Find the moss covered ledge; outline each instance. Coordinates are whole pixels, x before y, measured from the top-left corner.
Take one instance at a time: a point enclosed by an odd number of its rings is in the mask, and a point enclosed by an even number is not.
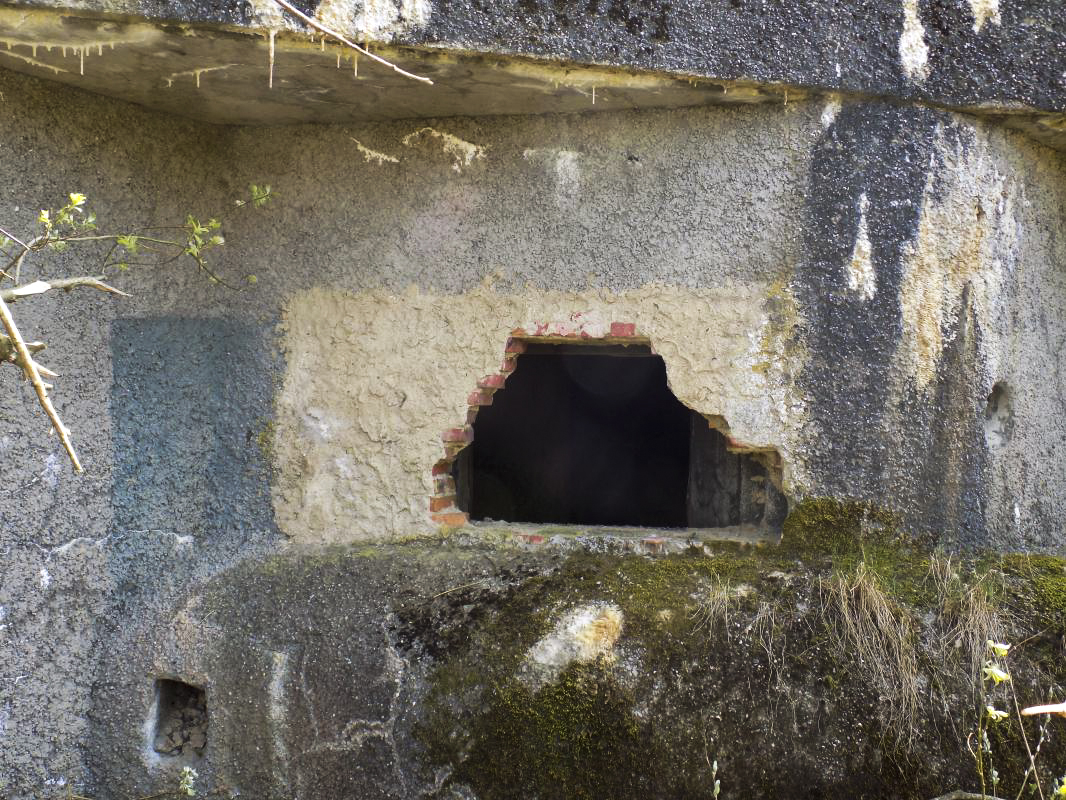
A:
[[[1017,642],[1009,663],[1021,704],[1065,697],[1062,641],[1066,633],[1066,561],[1050,556],[973,554],[953,557],[900,534],[891,516],[864,505],[820,500],[801,504],[790,517],[780,546],[749,547],[726,543],[659,558],[582,553],[488,601],[461,645],[438,652],[416,734],[430,763],[448,772],[447,786],[480,798],[712,797],[714,762],[726,797],[933,797],[955,788],[975,789],[978,780],[965,744],[980,705],[978,676],[988,638]],[[524,667],[568,611],[606,604],[619,608],[623,629],[610,649],[584,661],[578,653],[553,682],[536,688],[523,679]],[[1015,719],[996,726],[992,741],[1003,786],[1018,786],[1028,762]],[[1046,786],[1066,769],[1066,755],[1058,749],[1041,757]],[[470,598],[440,598],[433,614],[446,615],[445,604],[467,605]],[[417,611],[399,617],[429,635]],[[1031,741],[1039,739],[1038,722],[1025,722]]]
[[[212,728],[200,773],[205,791],[235,786],[255,797],[618,798],[711,798],[716,761],[723,798],[933,798],[951,790],[979,788],[966,741],[986,703],[1012,711],[1011,686],[1021,705],[1066,699],[1066,561],[1050,556],[984,553],[948,554],[903,535],[891,517],[867,506],[819,500],[795,508],[778,545],[705,542],[660,557],[460,537],[371,546],[303,548],[245,562],[178,602],[170,619],[144,621],[134,647],[114,653],[94,711],[97,726],[115,726],[107,741],[137,741],[149,710],[128,705],[152,670],[206,687]],[[1028,764],[1014,715],[988,732],[1002,786],[1015,793]],[[1006,661],[1014,679],[983,698],[979,678],[989,638],[1014,644]],[[1066,772],[1065,721],[1051,721],[1040,761],[1044,784]],[[158,786],[158,776],[147,772],[141,782],[115,787],[133,797]],[[98,757],[137,764],[133,747]],[[1024,723],[1031,742],[1039,739],[1040,718]]]

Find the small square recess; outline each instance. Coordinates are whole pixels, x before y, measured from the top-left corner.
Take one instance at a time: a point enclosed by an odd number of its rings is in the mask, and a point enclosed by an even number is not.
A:
[[[176,757],[192,755],[201,756],[206,745],[208,721],[205,691],[201,688],[176,680],[160,679],[156,681],[157,714],[153,747],[156,752],[169,757]]]

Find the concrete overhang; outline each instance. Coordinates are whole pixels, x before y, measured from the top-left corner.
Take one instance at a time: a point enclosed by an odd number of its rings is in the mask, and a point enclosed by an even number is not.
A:
[[[503,114],[531,114],[745,103],[784,103],[826,93],[912,102],[999,118],[1062,150],[1066,147],[1066,19],[1059,2],[968,2],[949,7],[932,4],[873,2],[858,10],[851,0],[809,0],[803,4],[762,0],[693,0],[676,9],[659,0],[436,0],[334,0],[297,4],[297,11],[433,84],[413,80],[326,37],[272,0],[225,0],[162,2],[155,0],[26,0],[0,7],[0,66],[188,117],[221,124],[275,124]]]

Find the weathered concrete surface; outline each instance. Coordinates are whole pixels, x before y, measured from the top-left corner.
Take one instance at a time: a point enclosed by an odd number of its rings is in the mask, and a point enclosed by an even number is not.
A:
[[[888,97],[999,117],[1051,145],[1066,150],[1066,26],[1058,3],[985,0],[952,3],[885,0],[863,6],[841,0],[801,3],[640,3],[621,0],[578,2],[523,0],[495,3],[412,0],[364,3],[329,0],[303,7],[321,24],[361,42],[370,41],[393,63],[436,81],[433,86],[408,79],[341,46],[308,40],[313,32],[271,0],[161,3],[120,0],[97,2],[31,0],[0,9],[0,65],[178,114],[215,122],[269,124],[583,111],[798,100],[835,93],[857,98]]]
[[[863,7],[843,0],[818,0],[806,3],[690,2],[678,5],[624,1],[554,2],[531,0],[486,3],[457,0],[407,0],[368,4],[347,0],[326,0],[304,6],[317,20],[354,38],[451,50],[525,55],[555,60],[667,71],[716,79],[807,86],[927,100],[953,105],[1020,107],[1062,112],[1066,103],[1066,80],[1061,73],[1066,26],[1056,2],[987,1],[929,2],[883,0]],[[40,0],[15,4],[22,8],[66,9],[259,30],[292,24],[271,0],[165,3],[136,0]]]
[[[4,71],[0,76],[0,162],[5,176],[0,223],[25,231],[40,208],[82,190],[105,222],[170,221],[225,211],[250,182],[271,183],[279,199],[262,214],[225,213],[227,246],[216,267],[246,290],[225,292],[191,270],[136,271],[117,277],[132,299],[67,294],[22,302],[14,308],[27,335],[49,340],[46,363],[61,374],[53,394],[89,466],[87,476],[72,477],[29,392],[9,369],[1,370],[0,459],[0,793],[22,799],[82,787],[106,797],[111,787],[155,785],[157,772],[119,772],[117,755],[140,746],[128,737],[156,676],[183,666],[151,661],[147,644],[212,577],[300,540],[348,541],[424,531],[417,513],[439,443],[438,421],[460,408],[510,325],[594,309],[606,320],[609,297],[653,330],[671,333],[663,312],[683,298],[721,302],[695,336],[728,335],[725,349],[743,356],[711,365],[706,342],[670,351],[671,380],[684,394],[786,454],[790,496],[856,497],[896,513],[906,528],[928,532],[946,545],[1063,549],[1062,388],[1066,186],[1063,156],[983,120],[923,107],[848,101],[590,115],[247,129],[199,125]],[[460,322],[455,335],[433,337],[423,355],[399,349],[386,320],[406,303],[416,323]],[[433,398],[407,421],[383,397],[363,404],[347,394],[377,369],[389,385]],[[223,619],[218,635],[252,637],[246,652],[228,644],[213,652],[248,653],[248,675],[273,669],[272,625],[239,630]],[[313,438],[296,386],[327,411],[358,415],[332,443]],[[376,464],[382,431],[405,456],[353,490],[336,459],[342,452],[361,468]],[[391,770],[389,759],[354,760],[344,753],[341,778],[359,783],[358,770]],[[1005,403],[986,419],[986,400],[999,383]],[[255,583],[234,582],[241,603],[255,601]],[[68,253],[56,261],[55,272],[85,269]],[[437,591],[451,588],[444,575],[479,575],[441,566]],[[347,494],[384,497],[389,504],[348,503]],[[200,624],[173,634],[195,643]],[[332,337],[333,350],[310,337],[317,329]],[[410,531],[395,525],[396,509],[411,521]],[[268,712],[253,735],[272,730]]]
[[[850,576],[857,568],[858,542],[845,535],[827,549],[782,551],[727,548],[661,559],[428,545],[326,551],[300,548],[228,571],[176,598],[172,606],[127,622],[102,662],[86,756],[96,776],[108,776],[102,797],[140,796],[172,781],[181,762],[162,760],[149,750],[153,675],[173,675],[206,687],[210,717],[207,749],[195,763],[202,791],[255,798],[666,798],[711,796],[711,761],[717,761],[723,797],[797,797],[842,798],[924,798],[977,783],[965,738],[973,722],[971,657],[983,657],[986,636],[1028,637],[1049,620],[1042,587],[1062,584],[1062,562],[1003,561],[1005,602],[1032,612],[1015,627],[993,611],[981,630],[958,627],[950,592],[976,578],[957,562],[939,587],[923,550],[866,540],[864,590],[888,601],[891,615],[913,636],[901,664],[886,664],[889,682],[853,655],[833,592],[835,568]],[[1014,686],[1023,704],[1041,699],[1062,677],[1061,661],[1049,660],[1062,619],[1013,658]],[[1028,762],[1008,723],[992,733],[1003,786],[1015,784]],[[1059,775],[1066,762],[1054,748],[1042,760],[1042,778]],[[918,685],[922,693],[913,720],[894,705]]]

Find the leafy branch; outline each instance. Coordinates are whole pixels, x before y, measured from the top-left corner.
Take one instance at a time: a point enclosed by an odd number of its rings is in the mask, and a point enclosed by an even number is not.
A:
[[[31,235],[20,238],[5,229],[0,229],[0,279],[0,364],[9,363],[19,368],[32,386],[40,404],[77,472],[83,470],[67,429],[47,394],[53,387],[41,377],[56,378],[57,374],[36,361],[35,356],[47,346],[43,341],[27,342],[20,332],[10,305],[59,289],[65,291],[85,287],[124,297],[128,295],[106,282],[109,270],[127,271],[131,266],[165,266],[182,259],[189,259],[214,283],[233,288],[219,277],[210,265],[209,254],[225,244],[220,220],[210,217],[205,223],[189,214],[184,225],[148,227],[125,231],[100,232],[95,215],[87,210],[87,197],[80,193],[71,193],[66,203],[58,209],[41,209]],[[23,270],[38,256],[65,252],[74,247],[89,249],[93,244],[108,246],[93,275],[37,279],[22,283]],[[249,198],[236,201],[236,208],[262,209],[274,196],[270,186],[251,185]]]

